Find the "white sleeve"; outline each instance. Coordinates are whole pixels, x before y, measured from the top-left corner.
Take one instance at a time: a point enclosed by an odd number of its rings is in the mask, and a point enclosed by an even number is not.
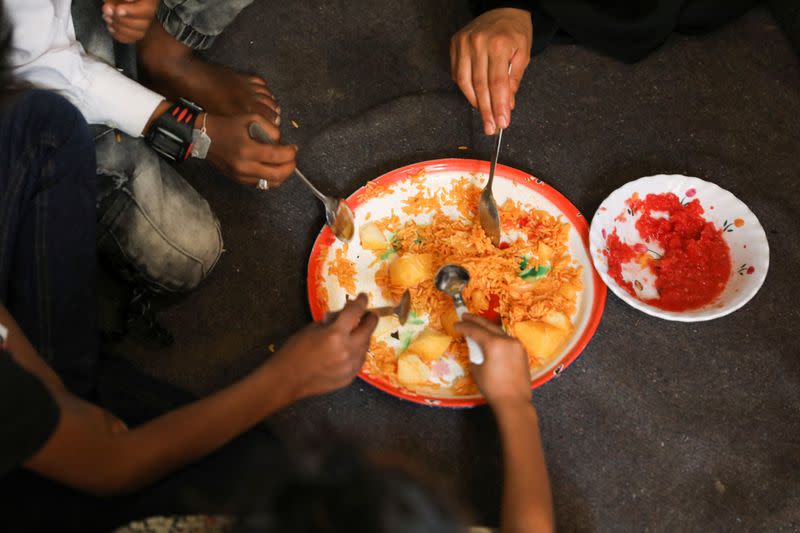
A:
[[[79,109],[89,124],[105,124],[135,137],[141,136],[145,125],[163,97],[128,78],[111,66],[88,55],[75,38],[70,8],[71,0],[5,0],[13,29],[11,63],[15,77],[29,82],[35,86],[57,92],[69,100]]]

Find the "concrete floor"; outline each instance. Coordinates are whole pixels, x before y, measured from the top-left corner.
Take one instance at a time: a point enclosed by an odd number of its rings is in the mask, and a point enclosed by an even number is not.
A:
[[[642,315],[610,294],[601,327],[579,360],[558,379],[536,390],[534,401],[540,413],[560,531],[800,531],[800,342],[797,337],[800,249],[800,71],[797,58],[766,9],[757,9],[727,28],[703,37],[674,36],[657,52],[637,65],[625,65],[574,45],[553,46],[535,60],[525,77],[501,161],[545,179],[589,215],[609,192],[631,179],[659,173],[683,173],[715,181],[745,201],[763,223],[770,241],[771,267],[764,287],[745,308],[725,318],[698,324],[671,323]],[[366,181],[400,165],[445,156],[488,157],[489,145],[480,133],[478,120],[449,80],[448,38],[470,15],[465,2],[414,0],[339,2],[305,1],[257,3],[240,16],[209,53],[213,60],[264,75],[279,98],[285,119],[287,140],[300,143],[299,166],[329,192],[347,195]],[[323,218],[319,205],[296,181],[263,195],[227,182],[203,163],[189,163],[182,171],[207,198],[223,223],[226,252],[212,276],[198,290],[166,307],[161,318],[177,337],[174,348],[155,350],[130,337],[117,349],[147,372],[202,395],[249,371],[267,356],[268,343],[278,344],[310,319],[305,293],[306,260]],[[438,476],[480,523],[497,524],[502,472],[495,426],[487,408],[458,411],[413,406],[357,382],[343,391],[297,404],[267,422],[288,438],[326,426],[380,449],[403,452]],[[455,147],[469,145],[466,155]]]

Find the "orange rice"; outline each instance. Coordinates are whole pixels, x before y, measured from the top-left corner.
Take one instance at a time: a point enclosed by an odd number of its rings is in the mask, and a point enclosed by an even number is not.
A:
[[[335,259],[331,262],[328,268],[328,275],[335,276],[340,286],[350,295],[356,296],[356,283],[357,271],[355,263],[346,257],[347,251],[347,244],[341,248],[336,249]]]

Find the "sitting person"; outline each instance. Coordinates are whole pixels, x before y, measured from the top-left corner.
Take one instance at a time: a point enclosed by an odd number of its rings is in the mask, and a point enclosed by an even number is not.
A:
[[[206,158],[227,177],[248,186],[265,188],[278,186],[294,171],[296,146],[280,144],[280,108],[262,77],[242,74],[201,60],[193,51],[209,47],[216,37],[251,0],[163,0],[107,1],[101,6],[90,0],[75,0],[77,9],[102,11],[109,33],[124,43],[137,42],[139,68],[147,87],[129,79],[112,66],[86,53],[75,36],[70,0],[3,0],[14,27],[10,59],[16,78],[63,95],[79,109],[88,123],[98,125],[93,131],[97,155],[97,210],[99,250],[123,276],[139,285],[164,293],[191,290],[211,272],[223,250],[220,226],[208,203],[166,160],[182,161],[191,155]],[[248,125],[253,122],[260,124],[277,144],[261,145],[248,136]],[[109,128],[119,129],[124,135],[115,135]]]
[[[599,0],[582,0],[566,2],[562,0],[524,0],[509,2],[498,0],[475,0],[475,5],[480,15],[454,35],[451,41],[450,53],[452,77],[471,105],[480,111],[486,135],[491,135],[510,124],[518,89],[532,54],[540,52],[560,33],[582,44],[623,61],[633,62],[641,59],[661,45],[673,31],[692,33],[712,30],[740,15],[754,4],[755,0],[669,0],[638,2],[611,2]]]

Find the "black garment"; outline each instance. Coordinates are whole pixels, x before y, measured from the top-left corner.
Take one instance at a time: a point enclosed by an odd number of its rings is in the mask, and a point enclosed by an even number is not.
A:
[[[96,234],[95,229],[95,156],[94,143],[82,114],[63,97],[41,90],[28,90],[8,96],[0,105],[0,299],[40,355],[59,375],[73,393],[85,397],[91,390],[97,354],[96,320],[93,306],[86,303],[95,301]]]
[[[697,33],[712,30],[739,16],[756,3],[756,0],[642,0],[634,2],[623,2],[611,0],[478,0],[474,3],[479,12],[500,7],[515,7],[531,10],[534,29],[533,53],[538,53],[559,34],[564,33],[579,43],[626,62],[633,62],[641,59],[661,45],[672,32]]]
[[[9,353],[0,348],[0,476],[17,467],[40,449],[54,431],[59,417],[59,410],[52,397],[40,380],[19,366]]]

